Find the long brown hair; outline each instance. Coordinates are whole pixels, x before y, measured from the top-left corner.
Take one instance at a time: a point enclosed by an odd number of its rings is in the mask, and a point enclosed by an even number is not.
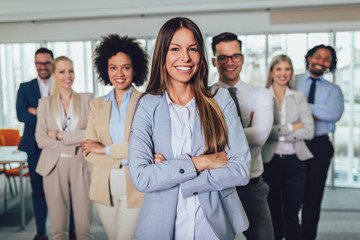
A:
[[[197,45],[200,57],[199,69],[198,70],[190,81],[191,86],[194,92],[196,103],[205,140],[205,146],[204,153],[207,154],[223,151],[228,143],[228,136],[226,124],[220,108],[213,97],[216,93],[212,94],[208,87],[208,67],[203,38],[201,32],[196,24],[188,18],[181,17],[177,17],[169,20],[161,27],[156,40],[149,83],[145,92],[142,96],[146,94],[159,95],[163,94],[168,84],[166,65],[166,58],[171,41],[176,31],[181,28],[188,28],[194,35],[195,41]]]

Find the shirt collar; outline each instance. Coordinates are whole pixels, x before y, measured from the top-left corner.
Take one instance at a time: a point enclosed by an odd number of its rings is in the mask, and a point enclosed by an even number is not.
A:
[[[172,101],[169,96],[166,90],[165,91],[165,95],[167,102],[168,106],[172,106],[185,107],[195,107],[195,97],[194,97],[184,106],[179,105],[173,102]]]
[[[40,84],[44,86],[48,86],[51,85],[52,79],[52,77],[49,78],[46,83],[38,76],[37,79],[39,86]]]
[[[309,78],[312,77],[308,70],[305,72],[305,79],[307,82],[312,80]],[[319,79],[319,82],[323,82],[324,80],[323,75],[320,76],[316,79]]]
[[[218,83],[220,87],[228,89],[228,88],[233,87],[235,87],[239,92],[242,88],[243,83],[240,79],[234,86],[231,86],[219,80]]]
[[[112,102],[116,102],[115,95],[115,89],[113,88],[108,94],[104,96],[105,103],[106,102],[110,101],[109,100],[109,98]],[[125,93],[122,99],[123,102],[126,99],[130,98],[131,94],[133,90],[133,89],[132,85],[129,90]]]
[[[287,86],[286,88],[285,97],[292,95],[294,95],[293,91]],[[274,92],[273,85],[272,83],[269,88],[269,90],[274,98],[275,97],[276,97]]]

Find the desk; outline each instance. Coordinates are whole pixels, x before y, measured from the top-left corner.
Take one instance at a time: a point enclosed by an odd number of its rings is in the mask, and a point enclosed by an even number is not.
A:
[[[0,164],[17,163],[21,164],[20,165],[20,197],[21,227],[24,228],[25,226],[25,213],[24,196],[23,175],[24,174],[23,169],[24,164],[27,162],[27,155],[25,152],[19,151],[17,150],[17,146],[1,146],[0,149]]]

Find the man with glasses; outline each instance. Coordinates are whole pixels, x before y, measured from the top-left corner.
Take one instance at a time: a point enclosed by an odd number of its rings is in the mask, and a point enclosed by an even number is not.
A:
[[[315,127],[315,137],[306,143],[314,158],[305,161],[307,181],[306,182],[305,193],[303,202],[301,223],[303,240],[316,240],[318,222],[320,217],[320,212],[322,199],[329,166],[334,153],[334,148],[327,134],[335,132],[335,124],[341,117],[344,110],[344,100],[342,92],[339,86],[324,79],[324,74],[328,72],[335,73],[337,61],[336,53],[332,46],[326,46],[321,44],[316,46],[309,50],[305,56],[305,60],[307,71],[303,74],[296,76],[295,87],[298,90],[303,92],[307,98],[313,115]]]
[[[212,38],[212,48],[214,55],[212,62],[213,66],[217,68],[219,75],[219,82],[212,87],[222,87],[228,89],[230,94],[234,100],[239,117],[239,119],[233,119],[233,121],[241,121],[244,128],[244,130],[251,152],[251,159],[250,182],[245,186],[237,187],[237,191],[249,220],[249,228],[244,233],[247,239],[252,240],[273,240],[273,230],[270,212],[267,201],[267,197],[269,190],[269,186],[262,180],[263,164],[261,154],[261,148],[267,140],[273,125],[273,100],[269,91],[264,88],[256,87],[244,82],[240,78],[240,74],[244,61],[244,57],[242,53],[242,43],[235,34],[226,32],[218,35]]]
[[[46,231],[47,206],[43,186],[43,179],[35,170],[42,150],[38,148],[35,138],[35,131],[37,120],[37,113],[38,101],[40,98],[49,96],[52,78],[51,77],[51,64],[53,59],[53,55],[52,51],[46,48],[39,48],[35,54],[35,65],[38,75],[38,77],[28,82],[21,83],[17,93],[16,108],[17,116],[19,121],[24,123],[25,125],[22,137],[19,144],[18,149],[27,153],[28,159],[28,165],[32,190],[33,205],[37,232],[33,240],[44,240],[48,239]],[[73,216],[71,210],[70,219],[70,230],[71,228],[69,239],[76,239]]]

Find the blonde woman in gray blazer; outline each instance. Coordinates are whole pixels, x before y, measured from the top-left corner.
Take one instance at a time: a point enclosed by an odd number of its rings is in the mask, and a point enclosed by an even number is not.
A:
[[[84,138],[88,117],[89,105],[93,94],[87,93],[78,94],[72,90],[72,85],[75,77],[72,62],[68,57],[62,56],[55,59],[52,64],[52,71],[53,83],[57,88],[57,93],[45,98],[40,99],[38,110],[38,118],[35,135],[37,143],[42,150],[36,170],[39,174],[43,176],[44,190],[49,212],[51,223],[52,240],[66,240],[70,202],[72,202],[77,239],[92,239],[90,231],[91,203],[88,196],[90,181],[91,164],[86,161],[82,155],[80,147]]]
[[[268,197],[268,201],[272,217],[275,237],[276,240],[282,240],[285,232],[285,239],[295,240],[300,239],[300,230],[298,217],[298,213],[301,206],[305,185],[306,177],[304,160],[307,160],[313,157],[306,145],[304,141],[312,139],[314,134],[314,125],[311,110],[303,93],[292,89],[293,69],[292,63],[289,57],[285,55],[278,55],[273,58],[270,67],[266,86],[274,97],[274,124],[269,137],[262,150],[262,155],[264,163],[264,178],[271,188]]]

